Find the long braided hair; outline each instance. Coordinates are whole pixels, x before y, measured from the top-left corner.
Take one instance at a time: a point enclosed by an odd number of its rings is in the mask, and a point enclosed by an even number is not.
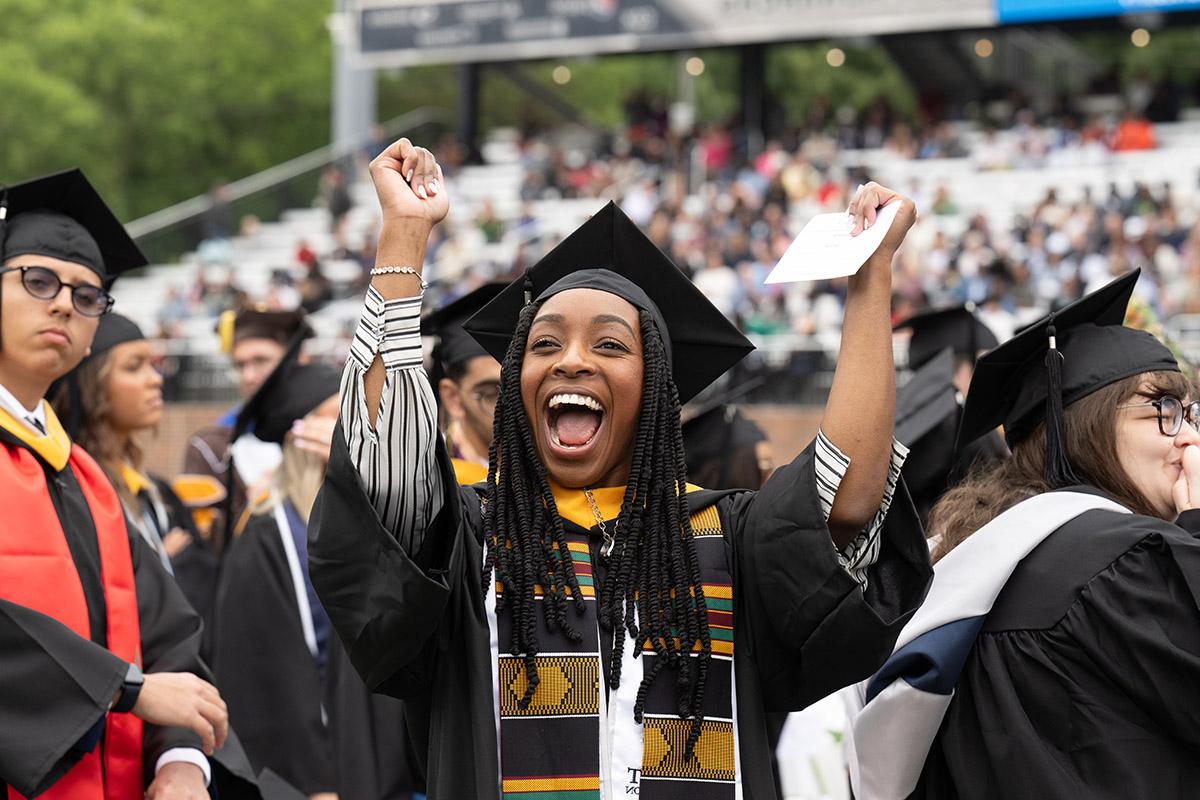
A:
[[[686,749],[689,758],[699,737],[703,696],[712,652],[699,562],[690,526],[678,394],[660,332],[649,314],[639,310],[644,369],[641,409],[627,485],[614,533],[616,542],[608,560],[608,572],[598,606],[598,623],[614,632],[614,651],[607,676],[609,687],[619,687],[626,631],[636,654],[648,646],[658,657],[644,674],[633,710],[640,724],[650,686],[665,666],[677,671],[677,710],[681,718],[693,718]],[[531,302],[523,308],[502,364],[501,384],[489,457],[485,522],[487,555],[483,575],[485,590],[494,576],[500,585],[497,614],[507,607],[513,615],[511,655],[523,658],[527,685],[519,707],[527,708],[539,684],[535,657],[539,651],[534,587],[543,587],[543,611],[548,630],[562,632],[571,642],[581,641],[582,635],[571,623],[566,610],[573,604],[578,615],[585,610],[561,520],[522,404],[520,378],[530,328],[540,304]]]

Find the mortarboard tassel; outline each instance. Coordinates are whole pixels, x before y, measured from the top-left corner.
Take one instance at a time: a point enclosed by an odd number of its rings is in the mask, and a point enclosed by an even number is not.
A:
[[[1082,483],[1073,472],[1066,452],[1064,415],[1062,396],[1062,365],[1065,357],[1057,347],[1055,326],[1052,321],[1048,328],[1049,346],[1045,358],[1047,374],[1046,423],[1046,456],[1044,476],[1048,484],[1053,488],[1076,485]]]
[[[531,273],[531,270],[527,269],[525,273],[523,285],[524,297],[525,305],[529,305],[533,300],[534,289],[535,289]]]

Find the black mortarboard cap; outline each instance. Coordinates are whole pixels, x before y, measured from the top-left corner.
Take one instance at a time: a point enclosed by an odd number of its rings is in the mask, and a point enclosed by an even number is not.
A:
[[[1062,409],[1100,389],[1131,376],[1154,371],[1179,371],[1178,363],[1169,349],[1151,334],[1123,326],[1126,308],[1141,270],[1135,270],[1020,331],[1016,336],[979,359],[970,388],[958,437],[958,448],[1003,424],[1010,447],[1025,439],[1041,422],[1047,422],[1047,481],[1055,487],[1077,482],[1065,455]]]
[[[911,376],[907,383],[897,391],[896,398],[894,435],[897,440],[910,448],[925,437],[949,417],[957,418],[959,407],[954,381],[955,365],[955,353],[952,348],[946,347],[929,360]],[[945,442],[945,449],[951,454],[954,449],[953,433],[950,440]]]
[[[730,454],[733,449],[752,446],[768,438],[759,426],[743,415],[736,405],[721,405],[710,409],[688,420],[682,427],[685,450],[688,459],[712,458]]]
[[[142,340],[146,338],[138,325],[128,318],[122,315],[111,312],[100,317],[88,359],[95,358],[116,346],[128,342]]]
[[[955,461],[955,437],[958,429],[960,410],[954,379],[956,357],[953,349],[947,346],[915,372],[904,385],[897,390],[894,437],[910,450],[904,466],[904,478],[916,503],[930,494],[939,495],[946,489],[948,476]]]
[[[299,357],[303,339],[298,336],[293,339],[285,356],[255,393],[238,413],[230,440],[235,441],[253,425],[254,436],[263,441],[281,443],[295,421],[304,417],[332,396],[338,394],[340,386],[340,372],[331,366],[321,363],[299,364]]]
[[[490,282],[447,304],[429,315],[423,323],[424,330],[438,339],[432,355],[439,375],[455,365],[463,364],[472,358],[491,355],[462,327],[466,320],[497,296],[508,285],[503,282]]]
[[[616,294],[640,309],[647,311],[655,320],[671,358],[673,375],[681,402],[686,402],[753,350],[753,346],[721,312],[687,278],[614,203],[610,202],[531,268],[524,277],[512,282],[493,300],[464,324],[465,329],[496,358],[502,362],[523,306],[531,300],[543,300],[559,292],[575,288],[593,288]]]
[[[110,284],[121,272],[148,265],[148,261],[123,226],[79,169],[72,169],[0,189],[0,206],[7,206],[0,213],[0,263],[16,255],[37,254],[77,263],[97,273],[105,284]]]
[[[945,348],[951,348],[956,355],[968,357],[973,361],[981,351],[990,350],[1000,344],[993,332],[976,317],[972,310],[965,306],[955,307],[923,312],[912,316],[896,325],[894,329],[910,328],[912,332],[908,349],[908,364],[911,369],[918,369]]]
[[[708,391],[704,392],[684,410],[682,428],[687,458],[706,458],[718,456],[722,449],[746,447],[767,439],[766,435],[757,425],[740,413],[735,402],[766,382],[764,377],[755,377],[732,387],[727,386],[716,392]]]

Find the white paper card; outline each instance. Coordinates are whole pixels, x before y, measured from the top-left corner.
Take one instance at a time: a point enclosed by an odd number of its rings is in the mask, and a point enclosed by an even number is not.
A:
[[[845,212],[823,214],[813,217],[794,240],[765,281],[769,284],[808,281],[827,280],[855,274],[879,247],[895,219],[900,206],[900,202],[894,201],[877,210],[875,223],[856,237],[852,237],[853,219]]]

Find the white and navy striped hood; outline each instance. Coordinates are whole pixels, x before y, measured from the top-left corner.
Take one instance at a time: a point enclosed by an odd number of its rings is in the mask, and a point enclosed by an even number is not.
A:
[[[1020,561],[1055,530],[1086,511],[1100,509],[1129,513],[1128,509],[1100,496],[1077,492],[1058,491],[1035,496],[1007,510],[961,543],[935,565],[933,582],[926,600],[900,634],[892,656],[871,679],[843,691],[849,718],[846,746],[854,794],[860,800],[902,800],[914,791],[928,754],[950,704],[959,675],[992,606]]]

